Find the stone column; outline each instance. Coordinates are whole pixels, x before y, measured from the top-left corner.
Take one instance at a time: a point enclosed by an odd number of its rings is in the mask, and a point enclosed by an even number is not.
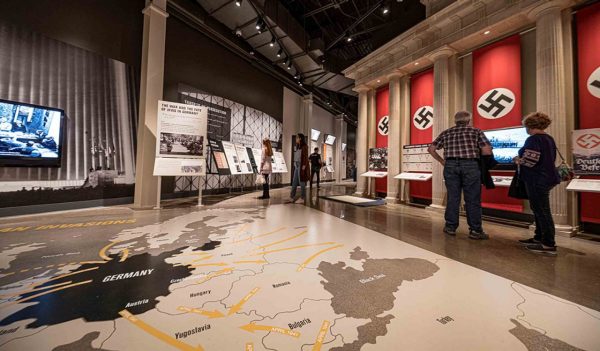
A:
[[[298,133],[302,133],[306,136],[306,140],[310,147],[310,137],[311,121],[313,113],[313,97],[312,93],[307,95],[303,96],[303,100],[301,117],[299,123],[298,129]]]
[[[448,128],[451,112],[450,78],[449,69],[449,57],[455,53],[448,45],[439,49],[430,55],[430,59],[434,62],[434,101],[433,136],[434,140],[440,133]],[[443,166],[437,162],[433,161],[432,183],[432,203],[431,207],[435,209],[441,209],[445,208],[446,189],[443,179]]]
[[[368,160],[368,154],[370,149],[376,147],[377,130],[376,107],[376,89],[371,89],[368,93],[368,137],[367,158]],[[376,196],[375,178],[369,178],[367,181],[371,183],[369,188],[370,190],[369,196]]]
[[[166,9],[166,0],[152,0],[144,10],[144,27],[142,57],[140,91],[139,120],[138,126],[134,207],[139,209],[150,208],[161,205],[156,201],[159,190],[158,177],[153,176],[156,141],[158,102],[163,96],[164,62],[167,14]]]
[[[397,201],[399,190],[398,188],[399,180],[393,178],[400,173],[401,151],[401,110],[400,101],[401,97],[400,86],[400,80],[403,75],[403,72],[396,72],[388,75],[389,83],[389,123],[388,146],[388,166],[387,189],[387,201],[393,203]]]
[[[559,149],[563,155],[568,156],[568,119],[567,112],[568,96],[566,86],[566,75],[568,67],[566,66],[564,53],[565,47],[561,11],[570,5],[571,1],[559,0],[561,1],[548,1],[532,9],[528,16],[536,20],[536,88],[537,110],[548,114],[553,121],[548,131],[554,138]],[[570,200],[566,190],[566,184],[562,183],[552,191],[550,199],[554,221],[557,229],[557,233],[565,235],[572,235],[573,229],[570,218],[569,204]]]
[[[337,115],[335,122],[335,134],[337,138],[335,145],[335,157],[334,168],[335,180],[338,184],[344,179],[345,173],[345,166],[344,164],[345,160],[343,156],[344,152],[342,150],[342,143],[345,143],[346,127],[346,123],[342,115]]]
[[[359,94],[358,107],[358,123],[356,141],[356,165],[357,179],[356,194],[361,196],[364,195],[367,189],[367,178],[359,176],[367,171],[368,145],[368,92],[370,88],[366,86],[359,86],[354,89]]]
[[[410,76],[405,76],[401,78],[400,85],[400,91],[401,95],[400,102],[401,137],[400,148],[400,173],[405,171],[402,166],[403,149],[402,146],[410,144],[410,137],[412,118],[410,111]],[[410,182],[406,181],[401,181],[400,192],[400,202],[408,203],[410,199]]]

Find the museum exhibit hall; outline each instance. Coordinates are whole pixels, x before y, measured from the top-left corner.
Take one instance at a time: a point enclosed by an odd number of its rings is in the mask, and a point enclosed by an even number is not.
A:
[[[600,0],[4,0],[0,2],[0,351],[162,351],[170,350],[199,351],[360,351],[439,350],[600,351]]]

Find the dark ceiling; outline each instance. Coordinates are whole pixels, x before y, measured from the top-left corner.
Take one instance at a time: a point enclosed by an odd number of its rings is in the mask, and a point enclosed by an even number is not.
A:
[[[324,40],[326,51],[326,59],[330,58],[338,61],[336,66],[345,68],[359,60],[411,27],[425,19],[425,7],[417,0],[393,0],[389,1],[375,0],[279,0],[305,29],[311,39],[320,38]],[[348,37],[353,39],[348,43]],[[384,15],[384,8],[388,11]]]

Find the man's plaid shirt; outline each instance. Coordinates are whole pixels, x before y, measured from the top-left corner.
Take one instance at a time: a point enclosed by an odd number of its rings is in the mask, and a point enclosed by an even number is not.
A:
[[[432,145],[436,147],[436,149],[444,149],[444,158],[480,158],[480,148],[490,144],[489,141],[481,130],[468,125],[458,125],[444,131],[433,141]]]

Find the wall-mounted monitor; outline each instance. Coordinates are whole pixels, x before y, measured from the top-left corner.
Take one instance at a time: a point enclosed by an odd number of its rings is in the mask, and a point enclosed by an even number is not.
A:
[[[58,167],[60,166],[64,131],[64,111],[60,109],[11,101],[0,100],[0,166]]]
[[[332,135],[326,135],[325,140],[325,144],[329,145],[333,145],[336,139],[336,137]]]
[[[523,147],[525,141],[529,136],[526,131],[526,128],[522,127],[516,127],[512,128],[498,129],[484,131],[484,133],[492,145],[495,159],[499,162],[498,169],[514,169],[516,168],[513,162],[513,158],[518,155],[519,149]]]
[[[319,138],[321,133],[319,130],[311,129],[311,140],[316,141],[318,141]]]

